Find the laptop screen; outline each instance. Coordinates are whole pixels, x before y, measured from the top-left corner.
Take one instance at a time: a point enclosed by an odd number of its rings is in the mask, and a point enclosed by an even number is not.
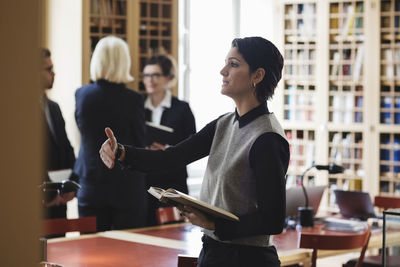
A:
[[[305,206],[305,198],[302,187],[298,186],[299,187],[291,187],[286,190],[286,217],[294,217],[298,215],[298,208]],[[305,187],[306,189],[309,200],[309,206],[314,208],[314,214],[316,214],[318,210],[320,203],[322,197],[326,186],[315,186],[311,187]]]
[[[357,219],[365,220],[371,217],[376,217],[373,204],[371,200],[370,195],[366,192],[356,191],[334,190],[336,201],[339,208],[341,215],[345,217],[354,218],[359,218]]]

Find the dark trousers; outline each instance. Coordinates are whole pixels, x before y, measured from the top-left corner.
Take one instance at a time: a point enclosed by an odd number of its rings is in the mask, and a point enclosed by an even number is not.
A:
[[[244,245],[228,244],[217,241],[205,235],[202,237],[203,247],[199,255],[198,264],[199,267],[222,267],[226,266],[233,267],[247,267],[249,266],[256,267],[260,266],[265,267],[271,267],[280,266],[280,263],[275,246],[265,247],[250,246]]]
[[[136,228],[145,226],[146,217],[142,214],[137,214],[137,210],[128,208],[124,209],[118,209],[110,207],[96,207],[84,206],[78,205],[79,217],[96,216],[97,231],[119,230],[124,229]],[[142,212],[145,213],[145,211]]]

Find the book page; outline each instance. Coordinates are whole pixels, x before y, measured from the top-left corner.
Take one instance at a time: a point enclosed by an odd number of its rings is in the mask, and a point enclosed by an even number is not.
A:
[[[186,205],[192,207],[212,216],[226,219],[228,220],[239,221],[239,218],[235,215],[227,211],[214,206],[208,204],[202,201],[196,199],[188,195],[171,188],[166,190],[161,189],[156,187],[149,187],[151,188],[147,191],[161,201],[166,202],[181,208],[182,205]]]

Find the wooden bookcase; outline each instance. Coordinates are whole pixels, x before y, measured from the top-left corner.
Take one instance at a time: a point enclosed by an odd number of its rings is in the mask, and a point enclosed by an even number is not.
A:
[[[153,54],[162,53],[171,54],[177,61],[178,53],[178,0],[91,0],[89,1],[82,1],[83,5],[82,11],[83,13],[83,46],[82,83],[87,84],[90,79],[89,68],[91,55],[98,41],[103,37],[110,35],[114,35],[126,40],[130,48],[131,58],[131,72],[135,79],[128,87],[143,92],[144,87],[140,77],[144,62]],[[177,94],[176,86],[173,90],[173,95]]]
[[[316,3],[312,1],[308,1],[304,3],[294,1],[285,3],[283,8],[284,12],[284,47],[283,51],[285,60],[283,79],[283,117],[285,121],[285,133],[290,143],[291,159],[288,172],[287,185],[292,186],[298,183],[301,176],[305,169],[310,166],[315,159],[315,136],[316,130],[315,126],[316,116],[315,102],[318,89],[316,82],[316,48],[317,44],[315,27],[316,21]],[[306,179],[310,184],[313,181]],[[312,173],[309,177],[313,177]]]
[[[305,169],[313,163],[320,164],[336,163],[346,168],[345,173],[332,175],[322,171],[311,172],[309,176],[314,178],[305,183],[328,185],[329,190],[324,204],[329,207],[334,207],[335,200],[332,193],[334,189],[360,190],[369,191],[372,197],[379,193],[400,194],[400,30],[399,26],[400,0],[330,0],[326,1],[306,0],[282,0],[278,6],[282,28],[277,31],[282,33],[278,43],[285,58],[285,66],[282,81],[278,90],[279,113],[291,147],[291,164],[289,168],[287,180],[288,186],[295,184]]]
[[[380,124],[379,131],[379,173],[380,181],[379,188],[381,193],[392,194],[390,193],[400,194],[400,25],[400,0],[381,1],[380,12],[380,66],[379,119]]]

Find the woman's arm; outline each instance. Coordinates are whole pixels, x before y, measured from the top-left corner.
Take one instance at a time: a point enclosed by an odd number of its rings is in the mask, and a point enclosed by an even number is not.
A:
[[[185,106],[185,112],[183,112],[183,134],[184,138],[187,138],[193,134],[197,133],[196,132],[195,119],[193,114],[188,103]]]
[[[202,130],[176,145],[170,147],[165,150],[148,150],[126,145],[123,146],[123,156],[119,158],[122,160],[121,164],[127,167],[144,172],[155,172],[175,168],[180,166],[184,166],[192,162],[208,155],[210,150],[215,131],[216,124],[217,120],[216,120],[206,125]],[[113,135],[111,135],[110,130],[106,128],[106,133],[108,138],[103,144],[100,150],[100,155],[104,163],[109,168],[114,168],[115,155],[117,151],[117,141]]]

